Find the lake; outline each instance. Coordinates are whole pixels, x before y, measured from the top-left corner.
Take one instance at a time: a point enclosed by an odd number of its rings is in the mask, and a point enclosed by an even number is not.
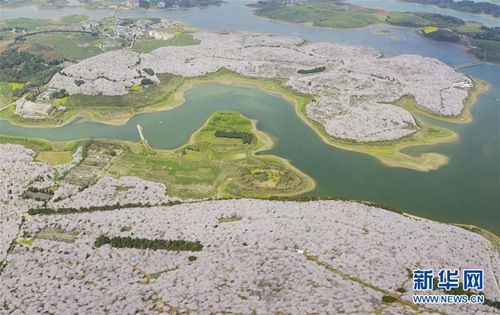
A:
[[[1,122],[1,133],[41,137],[53,140],[67,140],[93,136],[97,138],[121,139],[140,141],[135,125],[143,124],[145,136],[153,147],[169,149],[178,147],[187,142],[189,135],[201,126],[211,113],[218,109],[233,109],[250,118],[259,119],[258,128],[270,134],[277,139],[276,147],[264,153],[281,156],[313,178],[318,184],[312,195],[332,195],[380,202],[394,205],[409,213],[438,221],[473,224],[500,234],[500,130],[499,81],[500,67],[491,65],[482,65],[461,69],[465,73],[476,76],[492,84],[492,88],[484,95],[480,95],[477,102],[472,108],[473,122],[469,124],[452,124],[426,119],[430,122],[453,130],[461,136],[459,141],[431,147],[425,146],[407,149],[410,154],[419,154],[425,152],[437,152],[450,156],[450,163],[437,171],[422,173],[410,170],[383,166],[370,156],[345,151],[328,146],[319,139],[314,132],[297,117],[291,104],[278,97],[266,94],[256,89],[216,84],[208,84],[196,87],[186,93],[186,103],[173,110],[136,116],[125,126],[116,127],[91,123],[74,123],[58,129],[25,128],[14,126],[5,121]],[[201,9],[143,12],[119,12],[118,16],[154,16],[185,21],[191,26],[211,30],[230,29],[298,36],[313,41],[328,41],[374,47],[389,56],[404,54],[417,54],[436,58],[450,65],[463,64],[474,60],[462,52],[462,47],[423,40],[411,30],[381,26],[360,30],[330,30],[278,23],[253,16],[243,2],[235,1],[220,6]],[[54,11],[40,11],[23,9],[23,13],[19,9],[2,12],[2,18],[22,16],[37,17],[42,12],[45,18],[69,14],[82,13],[96,17],[109,15],[107,11],[85,11],[75,8]],[[395,33],[387,35],[374,35],[375,30],[390,29]],[[399,36],[405,39],[400,41],[391,40],[390,36]]]

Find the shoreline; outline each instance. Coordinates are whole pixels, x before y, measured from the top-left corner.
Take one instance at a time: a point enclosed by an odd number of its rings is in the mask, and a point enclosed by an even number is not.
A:
[[[434,138],[427,142],[422,139],[408,139],[408,137],[419,137],[419,130],[426,130],[433,125],[429,123],[420,122],[423,126],[417,131],[405,137],[387,142],[361,143],[346,143],[347,141],[340,139],[336,139],[327,134],[323,125],[313,121],[303,112],[308,102],[306,98],[314,98],[314,95],[303,95],[284,86],[283,81],[278,79],[260,80],[243,76],[233,72],[216,72],[193,78],[185,78],[171,93],[168,99],[161,102],[159,106],[154,104],[143,107],[136,112],[113,119],[105,120],[99,118],[97,113],[87,110],[80,111],[68,116],[67,120],[57,126],[49,125],[29,125],[30,128],[55,128],[62,127],[73,122],[78,119],[115,126],[125,125],[132,117],[137,115],[174,109],[185,103],[185,92],[199,85],[209,83],[216,83],[230,85],[237,85],[255,88],[271,95],[278,96],[292,104],[298,117],[312,129],[322,140],[326,144],[341,149],[369,155],[388,167],[400,167],[425,172],[438,169],[449,162],[449,158],[444,155],[431,152],[423,154],[417,157],[406,154],[400,151],[410,147],[426,145],[434,145],[442,143],[457,141],[459,137],[454,131],[439,127],[439,128],[451,134],[446,137],[440,137]],[[455,123],[467,123],[473,120],[463,120],[441,117],[418,107],[414,103],[411,109],[406,108],[412,115],[416,112],[434,119]],[[487,83],[478,90],[473,90],[466,99],[463,110],[465,117],[471,117],[470,108],[475,103],[477,94],[490,87]],[[374,150],[391,149],[391,153],[378,152]],[[301,97],[305,99],[301,102],[297,99]],[[295,93],[296,97],[288,94]],[[22,124],[13,124],[26,127]]]
[[[279,196],[297,196],[309,192],[313,191],[317,186],[317,182],[311,177],[293,165],[291,163],[288,159],[283,158],[279,156],[273,155],[264,154],[260,155],[255,155],[260,152],[265,151],[272,149],[275,145],[275,141],[266,133],[257,129],[256,125],[258,121],[251,119],[253,132],[256,134],[258,139],[262,142],[262,146],[259,147],[252,151],[251,150],[251,155],[256,158],[262,157],[266,158],[277,159],[281,163],[282,163],[288,168],[295,172],[308,181],[308,185],[303,189],[294,194],[273,194]]]
[[[289,160],[276,155],[270,155],[266,154],[258,155],[256,153],[272,149],[274,147],[275,143],[271,136],[263,131],[258,130],[256,124],[258,120],[250,119],[239,113],[238,114],[252,122],[252,130],[255,134],[258,140],[254,149],[250,150],[250,154],[257,159],[272,159],[276,161],[286,168],[297,173],[299,177],[306,179],[308,183],[305,188],[292,193],[275,193],[272,195],[285,196],[297,196],[314,190],[317,186],[316,181],[311,177],[296,167],[291,164]],[[161,153],[173,153],[187,146],[195,144],[195,139],[198,133],[205,128],[214,114],[222,110],[214,111],[201,127],[192,133],[188,141],[176,148],[170,149],[161,149],[155,148],[141,142],[143,141],[135,142],[124,140],[101,139],[104,141],[110,141],[128,144],[139,145],[143,144],[146,149]],[[63,141],[66,144],[80,140]],[[45,140],[51,143],[54,145],[54,143],[48,140]]]
[[[481,227],[474,225],[449,222],[445,222],[429,219],[404,212],[401,215],[421,221],[424,221],[432,223],[443,224],[450,226],[461,228],[467,230],[472,233],[478,234],[491,244],[492,242],[496,246],[500,246],[500,235],[498,235],[493,232]],[[476,229],[479,231],[474,231]]]
[[[371,151],[371,149],[381,149],[385,148],[381,146],[359,145],[354,144],[352,145],[340,143],[340,140],[335,140],[323,130],[319,130],[314,126],[314,122],[310,122],[308,118],[304,118],[301,112],[298,109],[297,112],[301,118],[308,126],[314,130],[316,134],[324,143],[346,151],[351,151],[368,155],[376,159],[382,164],[388,167],[397,167],[409,169],[422,172],[428,172],[439,168],[448,164],[449,160],[447,156],[433,152],[425,153],[418,157],[405,154],[400,151],[407,148],[418,146],[435,145],[442,143],[453,142],[457,141],[459,137],[456,133],[452,132],[452,136],[444,138],[439,138],[429,143],[417,142],[397,145],[397,143],[384,147],[391,148],[395,151],[387,154],[380,152]],[[400,139],[393,141],[402,141]],[[414,136],[412,134],[408,136]],[[433,161],[438,161],[433,163]]]

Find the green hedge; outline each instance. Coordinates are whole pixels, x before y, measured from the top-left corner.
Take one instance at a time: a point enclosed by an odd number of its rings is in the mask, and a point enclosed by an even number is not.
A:
[[[229,138],[233,138],[242,139],[243,144],[247,144],[251,143],[253,139],[253,135],[251,133],[239,131],[231,130],[216,130],[215,135],[217,137]]]
[[[57,209],[47,208],[32,208],[28,210],[28,215],[60,215],[78,213],[88,212],[103,211],[111,211],[115,210],[128,208],[147,207],[152,207],[153,205],[138,203],[131,203],[123,205],[117,203],[113,205],[100,206],[96,206],[85,208],[84,207],[78,208],[61,208]],[[177,200],[175,201],[169,201],[165,204],[161,204],[160,206],[171,206],[183,203]]]
[[[94,244],[96,247],[100,247],[106,244],[109,244],[113,247],[118,248],[130,248],[145,249],[160,250],[183,251],[200,251],[203,249],[203,245],[198,241],[194,242],[182,240],[173,240],[151,239],[140,238],[124,237],[109,237],[103,234],[102,234],[95,240]]]

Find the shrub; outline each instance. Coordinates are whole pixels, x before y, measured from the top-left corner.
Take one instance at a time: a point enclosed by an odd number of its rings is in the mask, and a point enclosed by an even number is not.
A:
[[[393,297],[388,295],[384,295],[382,298],[382,300],[383,302],[392,303],[396,301],[396,298]]]
[[[197,257],[195,256],[190,256],[189,255],[188,260],[192,262],[192,261],[196,261],[197,259]]]
[[[62,90],[57,91],[53,93],[52,93],[51,97],[52,99],[57,98],[63,98],[68,96],[69,95],[65,89],[60,89]]]
[[[317,73],[322,72],[326,70],[326,67],[324,66],[320,67],[318,67],[311,69],[302,69],[297,71],[298,74],[306,74]]]
[[[145,73],[151,76],[152,76],[156,73],[150,68],[145,68],[143,69],[142,69]]]
[[[183,251],[200,251],[203,249],[203,245],[198,241],[194,242],[182,240],[173,240],[151,239],[142,238],[122,237],[110,237],[106,235],[102,234],[95,240],[94,244],[96,247],[100,247],[108,243],[111,247],[120,248],[128,248],[145,249],[160,250]],[[189,257],[195,257],[194,255]]]
[[[231,138],[235,138],[242,139],[243,144],[247,144],[251,143],[253,139],[253,135],[250,133],[232,130],[216,130],[215,135],[215,137]]]
[[[141,85],[152,85],[153,83],[154,82],[150,79],[144,78],[146,79],[142,79],[141,81]]]

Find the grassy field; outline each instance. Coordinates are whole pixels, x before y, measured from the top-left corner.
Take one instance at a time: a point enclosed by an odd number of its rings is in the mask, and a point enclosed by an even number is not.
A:
[[[20,89],[24,87],[26,85],[23,83],[9,82],[8,84],[12,89],[14,91],[18,89]]]
[[[9,83],[5,82],[0,82],[0,107],[3,107],[13,102],[13,89],[12,87]]]
[[[476,22],[468,21],[465,24],[457,27],[453,27],[452,29],[458,32],[466,34],[469,33],[482,33],[485,31],[479,28],[483,25],[481,24]]]
[[[32,138],[16,137],[4,135],[0,135],[0,144],[4,144],[7,143],[23,145],[25,147],[31,149],[36,152],[45,151],[49,151],[54,150],[54,145],[50,142],[45,140]]]
[[[83,15],[67,15],[69,16],[64,16],[59,18],[57,21],[59,23],[63,25],[74,25],[82,22],[87,20],[88,18],[87,16]]]
[[[348,8],[344,7],[341,8],[335,5],[320,3],[312,3],[298,6],[277,6],[268,8],[264,8],[254,11],[256,15],[276,20],[282,20],[291,23],[309,23],[314,26],[336,28],[358,28],[380,23],[383,21],[379,10],[374,10],[357,7]]]
[[[469,52],[476,56],[479,60],[489,62],[500,64],[500,42],[488,40],[474,40],[474,44],[480,49],[470,49]]]
[[[2,27],[21,28],[25,29],[29,31],[38,28],[55,24],[55,21],[50,19],[37,19],[23,18],[20,18],[16,19],[6,19],[1,21],[0,24]]]
[[[425,26],[429,25],[429,21],[426,19],[416,15],[414,13],[408,12],[390,12],[386,20],[387,23],[392,24],[398,25],[419,26]]]
[[[62,164],[66,164],[70,162],[72,158],[70,152],[66,151],[61,152],[47,151],[42,151],[40,152],[39,152],[35,159],[37,161],[44,162],[52,166],[60,165]]]
[[[223,217],[219,218],[219,223],[228,223],[232,222],[241,221],[243,218],[239,216],[234,215],[230,217]]]
[[[197,45],[201,42],[200,41],[196,39],[194,39],[192,31],[189,31],[185,30],[187,31],[182,31],[175,34],[174,38],[172,38],[166,41],[166,46],[182,46]]]
[[[186,198],[200,198],[213,196],[226,197],[242,196],[249,197],[259,197],[275,195],[292,195],[307,191],[314,187],[313,181],[304,174],[293,168],[284,160],[271,156],[254,156],[253,153],[264,147],[271,145],[269,138],[256,130],[253,122],[238,113],[237,112],[217,112],[211,116],[205,125],[192,136],[188,144],[176,150],[168,151],[152,150],[142,146],[129,150],[115,160],[112,167],[107,170],[112,176],[135,176],[167,184],[168,190],[170,195]],[[241,139],[220,138],[215,136],[215,130],[232,130],[252,133],[255,139],[249,144],[243,144]],[[273,174],[274,178],[270,178],[269,174]]]
[[[55,51],[63,57],[69,60],[80,60],[94,56],[103,52],[98,46],[101,40],[97,37],[89,34],[83,34],[73,33],[69,34],[59,33],[54,33],[50,34],[43,34],[27,37],[25,42],[21,45],[25,51],[35,52],[39,52],[42,50],[51,51]]]

